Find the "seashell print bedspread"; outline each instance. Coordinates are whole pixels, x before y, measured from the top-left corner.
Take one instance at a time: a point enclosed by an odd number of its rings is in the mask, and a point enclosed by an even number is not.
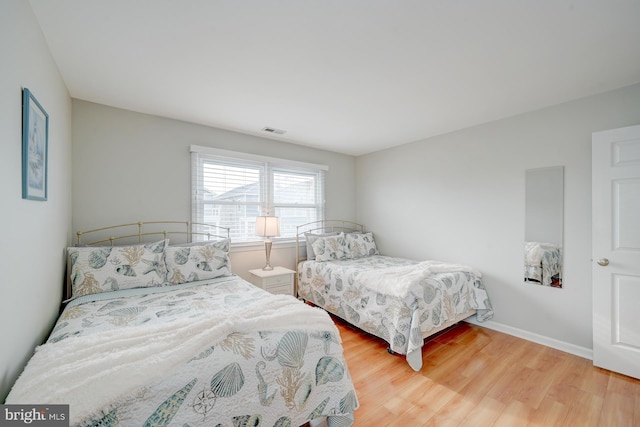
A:
[[[343,356],[340,335],[325,313],[329,323],[326,328],[303,329],[293,317],[288,328],[256,330],[252,332],[232,333],[213,341],[218,343],[195,354],[185,355],[185,362],[158,381],[143,386],[119,399],[117,405],[103,408],[96,417],[83,420],[75,425],[128,426],[215,426],[219,427],[246,426],[299,426],[313,419],[326,417],[329,426],[350,426],[353,421],[353,413],[358,407],[358,400]],[[211,311],[230,310],[263,300],[265,305],[274,296],[237,277],[212,279],[209,284],[190,284],[120,291],[78,298],[68,305],[56,324],[47,342],[61,344],[73,337],[112,331],[118,328],[144,328],[148,325],[170,324],[181,319],[199,319]],[[92,384],[96,388],[114,384]],[[303,304],[292,299],[295,304]]]
[[[359,280],[357,276],[368,274],[371,270],[384,271],[402,271],[404,266],[419,265],[418,261],[379,255],[375,255],[362,258],[323,262],[313,261],[304,261],[300,263],[298,271],[298,296],[340,317],[365,331],[385,340],[395,353],[406,354],[423,347],[423,334],[472,309],[477,309],[477,320],[482,321],[490,319],[493,315],[492,307],[481,278],[473,273],[463,271],[439,273],[420,278],[411,285],[407,294],[402,297],[393,296],[374,291]],[[393,277],[394,273],[387,275]]]

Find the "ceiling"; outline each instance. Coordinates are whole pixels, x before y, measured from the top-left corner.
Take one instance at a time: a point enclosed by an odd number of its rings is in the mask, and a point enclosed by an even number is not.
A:
[[[72,98],[353,155],[365,154],[640,82],[640,0],[539,0],[533,1],[389,0],[29,0]],[[266,127],[287,131],[281,135],[261,130]]]

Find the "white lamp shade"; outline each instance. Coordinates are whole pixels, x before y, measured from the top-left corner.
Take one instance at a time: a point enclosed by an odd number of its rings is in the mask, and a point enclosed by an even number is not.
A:
[[[279,218],[271,216],[257,216],[256,219],[256,235],[264,237],[272,237],[280,235]]]

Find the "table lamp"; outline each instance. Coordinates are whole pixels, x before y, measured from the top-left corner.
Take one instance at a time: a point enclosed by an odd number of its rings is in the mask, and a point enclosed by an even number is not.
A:
[[[263,237],[266,237],[265,243],[266,259],[266,265],[261,269],[266,270],[273,270],[273,268],[270,264],[270,255],[272,244],[271,237],[275,237],[280,235],[279,218],[272,216],[258,216],[256,219],[256,235]]]

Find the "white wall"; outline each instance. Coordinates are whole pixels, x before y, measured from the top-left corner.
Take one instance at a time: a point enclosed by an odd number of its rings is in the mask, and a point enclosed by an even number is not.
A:
[[[374,232],[382,253],[419,259],[436,259],[473,265],[484,273],[484,280],[495,309],[494,325],[575,346],[588,352],[592,348],[591,283],[591,132],[640,123],[640,84],[622,89],[440,136],[360,157],[356,159],[357,219]],[[565,166],[564,246],[565,250],[564,289],[557,289],[523,283],[524,195],[526,169],[558,165]]]
[[[326,218],[355,219],[355,161],[354,157],[237,133],[160,117],[137,113],[79,100],[73,100],[73,231],[89,229],[112,224],[154,220],[190,220],[190,144],[199,145],[325,165],[329,167],[326,178]],[[264,244],[258,244],[248,251],[231,253],[233,271],[246,279],[248,269],[263,267],[265,261]],[[287,247],[274,243],[270,264],[294,268],[295,251],[291,244]]]
[[[64,271],[64,250],[70,238],[71,220],[71,101],[28,2],[19,0],[0,2],[0,192],[2,203],[0,210],[3,237],[0,241],[0,269],[2,276],[0,283],[0,334],[2,341],[0,348],[0,401],[4,401],[6,395],[36,346],[46,338],[60,308]],[[49,115],[48,202],[22,200],[21,183],[21,91],[23,87],[29,88]]]

